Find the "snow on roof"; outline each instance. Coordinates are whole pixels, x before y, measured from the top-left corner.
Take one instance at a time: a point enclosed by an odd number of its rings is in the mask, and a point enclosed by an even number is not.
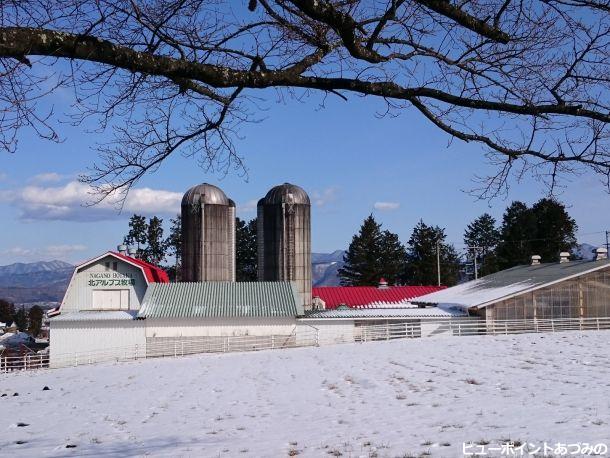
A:
[[[429,318],[440,317],[444,318],[455,317],[464,317],[469,315],[464,309],[459,307],[447,306],[440,307],[428,307],[424,308],[414,307],[406,308],[402,307],[398,308],[374,308],[356,309],[352,308],[346,309],[342,308],[338,309],[322,310],[309,312],[305,315],[305,319],[334,318],[399,318],[403,317],[412,318]]]
[[[132,320],[136,318],[138,311],[136,310],[110,310],[106,311],[81,311],[65,313],[55,317],[51,318],[51,322],[95,321],[118,320]]]
[[[418,304],[436,304],[459,305],[470,308],[474,307],[483,308],[489,304],[540,288],[610,266],[610,259],[596,261],[572,261],[564,263],[547,263],[543,264],[518,266],[495,273],[487,276],[436,292],[419,297],[414,302]]]
[[[427,294],[443,289],[445,287],[431,286],[395,286],[384,288],[380,288],[373,286],[347,286],[345,287],[314,287],[312,291],[312,297],[318,297],[324,301],[326,309],[333,309],[343,304],[353,308],[387,308],[397,306],[403,306],[410,307],[409,300]]]

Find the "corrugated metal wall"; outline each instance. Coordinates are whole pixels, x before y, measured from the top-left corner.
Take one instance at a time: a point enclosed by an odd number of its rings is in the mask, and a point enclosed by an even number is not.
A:
[[[76,273],[67,290],[61,308],[62,312],[67,312],[93,309],[92,290],[129,290],[129,310],[138,310],[146,290],[146,281],[140,269],[125,262],[119,261],[111,256],[106,256],[95,263],[80,269]],[[117,262],[117,272],[106,270],[105,262],[110,262],[111,267],[113,262]],[[120,285],[122,280],[126,281],[133,280],[135,284]]]

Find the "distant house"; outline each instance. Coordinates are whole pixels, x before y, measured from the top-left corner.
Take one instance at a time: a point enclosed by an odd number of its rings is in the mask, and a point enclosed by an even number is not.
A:
[[[538,256],[533,256],[531,265],[518,266],[489,275],[479,279],[416,298],[413,302],[421,305],[456,306],[490,320],[502,320],[582,318],[610,317],[610,261],[605,248],[598,248],[594,260],[581,260],[569,261],[569,253],[563,253],[559,262],[541,264]]]

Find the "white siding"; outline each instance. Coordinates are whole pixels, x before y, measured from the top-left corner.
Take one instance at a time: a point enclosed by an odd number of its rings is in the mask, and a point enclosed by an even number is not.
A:
[[[257,336],[288,335],[294,332],[296,327],[296,320],[292,318],[285,318],[192,318],[188,319],[168,318],[146,318],[146,338],[216,336]]]
[[[96,362],[111,360],[117,358],[121,359],[133,355],[137,348],[138,354],[144,355],[146,350],[146,343],[144,322],[140,320],[94,321],[62,322],[55,322],[51,320],[50,329],[50,367],[58,367],[91,361]]]
[[[68,312],[98,308],[110,309],[114,307],[114,300],[110,302],[105,308],[93,303],[93,291],[99,290],[110,291],[121,291],[120,307],[123,309],[138,310],[147,288],[147,284],[141,269],[111,256],[107,256],[91,264],[79,268],[75,273],[68,287],[61,306],[61,312]],[[105,262],[109,262],[111,267],[115,261],[118,267],[116,272],[112,270],[106,271]],[[133,285],[124,283],[129,283],[133,280]]]
[[[355,337],[355,333],[359,332],[355,327],[354,320],[343,320],[322,319],[318,320],[309,320],[300,322],[298,327],[297,342],[301,344],[305,344],[312,334],[318,333],[318,344],[323,345],[345,342],[353,342]]]

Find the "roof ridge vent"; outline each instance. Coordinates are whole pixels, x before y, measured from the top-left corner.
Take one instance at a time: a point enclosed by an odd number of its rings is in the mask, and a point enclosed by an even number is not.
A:
[[[569,262],[570,254],[569,252],[560,252],[559,257],[560,257],[559,261],[560,263],[564,263]]]
[[[595,259],[596,261],[608,259],[608,251],[607,249],[603,247],[598,247],[600,248],[595,249]]]
[[[532,255],[531,258],[531,265],[538,265],[540,264],[541,256],[539,255]]]

